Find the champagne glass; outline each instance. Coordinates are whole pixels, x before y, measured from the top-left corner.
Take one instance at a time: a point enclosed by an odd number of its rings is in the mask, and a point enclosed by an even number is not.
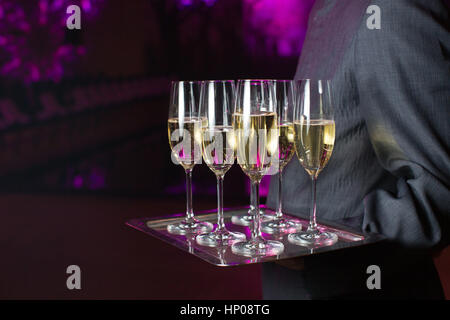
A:
[[[273,161],[277,159],[278,139],[277,116],[275,108],[275,100],[273,92],[273,84],[271,80],[240,80],[238,84],[233,117],[233,124],[236,140],[237,159],[241,168],[251,181],[252,192],[254,192],[253,206],[255,210],[255,216],[253,220],[251,240],[245,241],[237,242],[232,245],[232,252],[239,255],[254,257],[278,255],[285,249],[281,242],[271,240],[267,240],[262,237],[261,230],[259,195],[259,185],[262,178],[272,166]]]
[[[271,234],[290,233],[301,230],[302,226],[300,222],[295,220],[284,218],[282,210],[282,176],[283,170],[292,158],[295,152],[294,139],[295,134],[294,129],[294,108],[296,96],[295,82],[291,80],[274,80],[273,83],[276,102],[276,108],[278,119],[278,130],[279,134],[278,143],[278,162],[276,167],[278,167],[278,201],[275,219],[262,223],[262,231]]]
[[[321,231],[318,227],[316,221],[316,182],[319,174],[327,164],[331,156],[333,150],[335,138],[335,126],[331,96],[331,81],[321,80],[316,81],[308,79],[297,81],[298,97],[294,117],[295,139],[296,154],[301,164],[310,176],[312,182],[310,216],[310,221],[308,229],[297,233],[293,233],[288,236],[288,241],[294,244],[310,247],[315,247],[326,246],[334,244],[339,239],[335,233]]]
[[[167,225],[168,232],[175,234],[200,233],[212,230],[213,226],[210,222],[202,222],[195,219],[192,204],[192,172],[195,164],[201,162],[201,122],[207,121],[199,116],[199,103],[201,83],[196,81],[180,81],[171,83],[171,94],[169,110],[168,129],[169,142],[172,152],[172,161],[177,164],[181,164],[185,171],[186,175],[186,188],[187,198],[186,202],[187,206],[185,219],[179,223]]]
[[[202,126],[203,159],[216,176],[217,180],[217,193],[218,215],[217,226],[215,230],[211,232],[199,235],[196,238],[197,243],[204,246],[217,247],[228,246],[239,240],[245,240],[246,236],[242,233],[228,231],[225,226],[223,208],[223,182],[225,174],[233,165],[235,158],[235,139],[232,124],[232,113],[235,90],[234,81],[230,80],[219,81],[204,81],[202,85],[200,105],[200,116],[207,121]]]

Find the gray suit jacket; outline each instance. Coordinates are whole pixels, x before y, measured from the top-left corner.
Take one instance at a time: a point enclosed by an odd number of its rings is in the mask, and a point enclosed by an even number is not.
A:
[[[307,268],[302,272],[294,272],[272,264],[264,266],[264,295],[268,298],[289,298],[326,297],[348,295],[359,285],[359,291],[365,291],[365,263],[380,264],[398,275],[400,267],[394,270],[389,257],[399,257],[421,267],[414,272],[423,273],[425,264],[431,279],[437,277],[427,254],[408,253],[409,260],[403,257],[406,248],[430,248],[438,244],[448,244],[450,205],[450,43],[449,12],[441,0],[317,0],[309,19],[308,30],[295,78],[332,79],[337,135],[333,154],[327,166],[319,176],[317,185],[318,217],[333,220],[346,220],[366,231],[380,232],[404,248],[381,249],[379,254],[363,252],[347,256],[352,263],[353,271],[338,258],[318,262],[312,259],[311,264],[320,269],[322,265],[331,263],[321,271],[333,279],[332,272],[344,272],[342,283],[325,285],[321,274],[315,281],[313,270]],[[310,179],[295,157],[284,171],[283,197],[285,211],[308,214],[310,199]],[[381,29],[370,30],[365,23],[370,15],[365,12],[369,5],[377,5],[381,10]],[[276,207],[276,183],[272,183],[267,203],[269,207]],[[394,292],[399,285],[401,277],[392,277],[390,297],[403,294]],[[360,272],[357,283],[352,283],[352,273]],[[307,272],[309,278],[306,286],[304,277]],[[283,281],[287,283],[283,290]]]

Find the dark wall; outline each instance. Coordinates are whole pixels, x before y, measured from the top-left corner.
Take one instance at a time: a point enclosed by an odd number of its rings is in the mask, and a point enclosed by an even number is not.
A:
[[[42,61],[61,61],[62,78],[41,78],[33,82],[25,76],[27,69],[20,69],[0,77],[0,148],[3,156],[0,160],[0,189],[6,192],[76,192],[151,195],[155,197],[184,195],[184,172],[171,163],[166,128],[169,79],[230,79],[259,77],[288,78],[293,76],[298,56],[279,57],[275,51],[248,50],[246,43],[248,33],[243,0],[217,0],[211,7],[202,1],[194,1],[192,6],[180,7],[180,1],[156,0],[136,0],[132,1],[110,0],[98,2],[97,8],[83,15],[82,30],[66,30],[62,37],[54,26],[58,20],[49,14],[47,23],[40,25],[36,20],[39,15],[39,1],[35,3],[9,1],[9,6],[3,5],[5,15],[20,9],[25,15],[20,21],[29,23],[32,29],[29,33],[20,33],[10,41],[25,44],[18,50],[20,59],[32,59],[40,46],[49,52],[61,46],[71,45],[68,50],[78,54],[70,62],[42,57]],[[215,195],[215,178],[205,166],[196,166],[194,173],[194,188],[197,196],[211,197]],[[237,165],[227,175],[224,188],[231,187],[236,191],[225,197],[247,201],[247,180]],[[32,30],[38,25],[42,29],[39,33],[45,39],[47,33],[56,43],[30,41],[37,34]],[[258,46],[264,47],[264,33],[255,37],[261,42]],[[17,30],[19,22],[1,27]],[[4,66],[8,59],[0,53],[0,65]],[[132,90],[132,86],[148,86],[148,90]]]

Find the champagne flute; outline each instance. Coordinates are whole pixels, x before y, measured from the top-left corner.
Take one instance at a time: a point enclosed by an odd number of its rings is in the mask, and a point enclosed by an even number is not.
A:
[[[199,116],[199,102],[201,83],[196,81],[180,81],[171,83],[171,95],[169,108],[168,129],[169,142],[172,152],[172,161],[177,164],[181,164],[185,171],[186,175],[186,188],[187,198],[186,202],[187,206],[185,219],[179,223],[167,225],[167,229],[169,233],[178,234],[199,233],[211,231],[214,226],[208,222],[202,222],[195,219],[192,204],[192,172],[195,164],[201,162],[201,123],[207,121]]]
[[[312,183],[310,215],[310,221],[308,229],[305,231],[291,234],[287,237],[290,243],[310,247],[315,247],[326,246],[334,244],[339,239],[335,233],[321,231],[318,227],[316,221],[316,182],[319,174],[327,164],[331,156],[333,150],[335,138],[335,125],[331,100],[331,81],[321,80],[316,81],[307,79],[297,81],[298,97],[294,117],[295,139],[296,154],[301,164],[310,176]]]
[[[276,108],[278,119],[278,130],[279,134],[278,149],[278,201],[275,219],[262,223],[262,230],[267,233],[271,234],[290,233],[301,230],[302,226],[300,222],[295,220],[284,218],[282,210],[282,176],[283,170],[292,158],[295,152],[294,139],[295,134],[294,129],[294,108],[296,96],[295,82],[291,80],[274,80],[273,83],[276,102]]]
[[[219,247],[231,245],[238,240],[245,240],[246,236],[242,233],[236,232],[232,232],[226,229],[224,221],[223,204],[223,182],[225,174],[233,165],[235,158],[235,139],[232,124],[232,113],[235,90],[234,81],[230,80],[217,81],[204,81],[202,85],[200,105],[200,117],[208,120],[202,124],[203,159],[216,176],[217,180],[217,191],[218,215],[217,226],[215,230],[211,232],[199,235],[196,238],[197,243],[204,246],[215,247]]]
[[[277,115],[275,108],[275,100],[273,90],[273,84],[271,80],[239,80],[235,102],[233,118],[233,124],[236,140],[237,159],[241,168],[250,179],[252,188],[255,196],[253,206],[255,210],[255,216],[253,220],[252,233],[251,239],[247,241],[237,242],[232,245],[232,252],[239,255],[254,257],[278,255],[285,249],[281,242],[271,240],[267,240],[262,237],[261,230],[259,195],[259,185],[262,178],[272,166],[273,161],[277,158],[278,140]]]

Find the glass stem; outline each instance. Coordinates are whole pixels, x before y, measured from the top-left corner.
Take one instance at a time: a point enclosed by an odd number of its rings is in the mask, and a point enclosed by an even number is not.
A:
[[[256,195],[255,197],[255,192],[252,182],[250,181],[251,186],[250,199],[250,210],[252,215],[256,214],[255,213],[255,209],[254,205],[255,199]]]
[[[217,175],[217,193],[218,199],[217,197],[218,215],[217,226],[216,231],[221,231],[225,230],[224,218],[223,211],[223,184],[224,176],[222,175]]]
[[[255,212],[255,216],[253,220],[252,240],[257,240],[262,237],[261,230],[261,221],[259,197],[259,181],[252,181],[251,186],[252,190],[252,194],[254,194],[253,204]]]
[[[278,205],[276,213],[276,217],[279,221],[281,219],[283,215],[282,210],[282,171],[280,168],[278,178]]]
[[[192,204],[192,169],[187,169],[185,170],[186,176],[186,197],[187,195],[186,202],[186,220],[191,220],[194,218],[194,214]]]
[[[310,217],[310,223],[308,229],[308,231],[317,231],[316,216],[316,184],[317,178],[316,174],[312,175],[311,176],[312,185],[311,194],[311,198]]]

